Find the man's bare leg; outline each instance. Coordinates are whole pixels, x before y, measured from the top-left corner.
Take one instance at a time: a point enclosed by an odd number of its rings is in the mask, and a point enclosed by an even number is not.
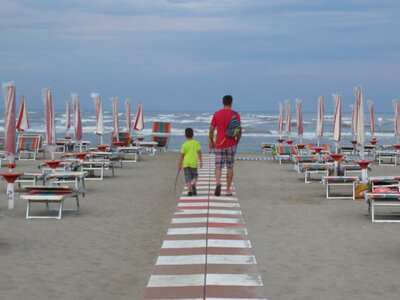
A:
[[[230,195],[232,193],[231,190],[231,186],[233,179],[233,177],[234,173],[233,168],[228,168],[227,171],[227,192],[226,190],[227,195]]]

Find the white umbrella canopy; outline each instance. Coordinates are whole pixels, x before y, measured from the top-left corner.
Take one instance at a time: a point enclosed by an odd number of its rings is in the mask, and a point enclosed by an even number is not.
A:
[[[139,104],[135,120],[134,126],[134,130],[140,131],[144,129],[144,123],[143,112],[142,103],[139,103]]]
[[[18,131],[23,132],[27,131],[29,128],[29,120],[26,105],[26,101],[24,96],[21,97],[20,108],[17,121],[16,128]]]
[[[54,159],[54,149],[56,138],[56,134],[55,121],[53,105],[52,94],[50,88],[46,88],[42,90],[42,95],[44,103],[45,111],[46,133],[46,142],[47,146],[50,150],[52,159]]]
[[[324,97],[322,96],[320,96],[318,100],[317,121],[316,119],[316,137],[318,142],[318,146],[319,146],[321,138],[323,137],[323,130],[324,112],[324,105],[325,107],[324,101]]]
[[[304,132],[303,120],[302,113],[302,100],[300,99],[296,99],[296,108],[297,126],[297,131],[299,139],[300,145],[302,142],[302,136]]]
[[[374,102],[371,100],[369,100],[368,103],[369,110],[370,132],[372,137],[374,137],[375,131],[375,123],[374,106]]]
[[[117,141],[119,141],[119,125],[118,112],[117,101],[117,97],[114,97],[110,100],[112,100],[112,110],[113,122],[114,134],[116,137]]]
[[[278,133],[280,138],[282,137],[283,127],[283,105],[280,101],[279,104],[279,110],[278,127]]]
[[[69,131],[71,126],[70,121],[70,104],[68,100],[66,103],[66,122],[65,126],[66,132],[66,136],[69,137]]]
[[[397,144],[399,143],[400,131],[400,104],[398,99],[394,99],[393,101],[394,115],[394,135],[396,136],[397,140]]]
[[[130,100],[128,99],[125,100],[126,112],[126,124],[127,132],[129,133],[129,137],[131,134],[131,115],[130,104]]]
[[[14,163],[14,156],[16,152],[16,125],[15,121],[16,115],[16,92],[15,85],[13,81],[7,83],[3,83],[2,87],[3,89],[3,95],[5,103],[5,112],[4,131],[5,139],[4,137],[5,145],[5,152],[8,157],[10,162]]]
[[[342,117],[342,110],[341,105],[342,107],[342,96],[339,94],[335,94],[333,95],[334,99],[334,103],[335,107],[334,112],[333,136],[333,140],[335,141],[336,147],[336,154],[338,151],[338,145],[341,139],[341,135]]]
[[[74,122],[74,130],[75,140],[79,143],[80,147],[80,151],[82,151],[82,144],[83,134],[82,123],[80,107],[79,98],[78,94],[74,93],[71,93],[71,97],[73,102],[74,108],[73,116]]]
[[[98,136],[100,136],[100,144],[103,145],[104,125],[103,118],[103,114],[102,103],[100,95],[97,93],[91,93],[91,97],[94,101],[95,102],[96,120],[96,127],[95,134]]]
[[[290,100],[286,100],[285,103],[285,130],[288,137],[288,139],[290,139],[291,127],[291,111]]]
[[[362,91],[361,87],[357,87],[355,90],[356,103],[357,121],[357,144],[361,145],[362,150],[361,153],[362,158],[364,158],[364,152],[365,134],[365,130],[364,111],[364,107]]]

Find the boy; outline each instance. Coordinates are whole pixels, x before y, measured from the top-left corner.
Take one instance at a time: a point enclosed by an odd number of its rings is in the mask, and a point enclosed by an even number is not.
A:
[[[197,181],[198,174],[197,170],[198,166],[198,160],[200,163],[200,167],[202,167],[202,156],[201,147],[199,141],[193,139],[194,134],[192,128],[186,128],[185,131],[186,142],[182,144],[178,166],[179,170],[183,167],[184,170],[185,182],[188,188],[188,196],[197,195],[196,185]]]

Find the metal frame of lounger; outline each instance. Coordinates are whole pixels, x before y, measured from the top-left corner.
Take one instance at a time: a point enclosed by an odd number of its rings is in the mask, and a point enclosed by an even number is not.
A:
[[[375,190],[380,187],[389,188],[398,188],[400,191],[400,176],[374,176],[368,178],[368,182],[371,184],[371,190],[373,193],[377,191]]]
[[[356,176],[325,176],[324,178],[323,176],[323,181],[326,186],[326,199],[350,199],[355,200],[355,188],[356,184],[358,181],[358,177]],[[331,187],[333,186],[351,186],[352,188],[352,195],[350,196],[332,196],[331,193]]]
[[[127,147],[117,147],[117,153],[122,156],[121,160],[123,161],[121,162],[137,162],[140,157],[140,148],[136,146],[129,146]],[[126,156],[132,156],[133,154],[133,158],[131,159],[130,159]]]
[[[368,208],[369,214],[371,218],[371,222],[376,223],[398,223],[400,222],[400,213],[395,214],[399,217],[398,219],[377,219],[375,208],[378,207],[400,207],[400,193],[367,193],[367,201],[369,206]]]
[[[85,172],[57,172],[55,173],[47,174],[45,180],[49,181],[50,186],[73,183],[75,187],[75,189],[80,190],[83,194],[84,197],[85,195],[85,179],[89,173]],[[83,183],[82,184],[82,191],[79,186],[79,182]]]

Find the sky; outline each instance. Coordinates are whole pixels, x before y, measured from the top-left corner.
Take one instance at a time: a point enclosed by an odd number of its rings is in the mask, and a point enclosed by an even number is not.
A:
[[[316,111],[318,96],[325,96],[327,110],[333,110],[332,93],[342,93],[345,111],[354,101],[353,87],[362,86],[365,100],[375,100],[375,111],[392,111],[392,99],[400,96],[400,0],[159,0],[0,0],[0,82],[15,81],[17,96],[26,95],[28,109],[42,108],[41,89],[51,87],[56,108],[63,109],[72,92],[79,93],[82,108],[91,109],[94,105],[89,93],[101,93],[105,109],[111,107],[110,97],[118,96],[120,108],[124,106],[124,99],[129,98],[134,107],[141,100],[145,109],[171,111],[211,111],[220,108],[222,95],[233,94],[235,109],[251,111],[273,111],[278,109],[278,102],[286,100],[303,99],[303,110]]]

